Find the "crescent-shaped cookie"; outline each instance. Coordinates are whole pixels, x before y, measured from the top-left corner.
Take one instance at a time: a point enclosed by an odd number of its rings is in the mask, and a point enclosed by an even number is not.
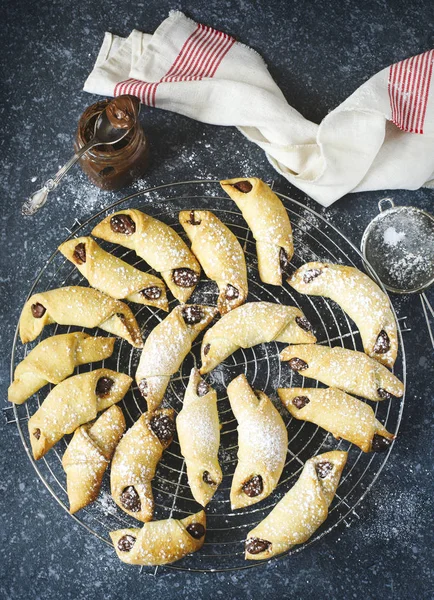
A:
[[[375,417],[373,409],[366,403],[349,395],[342,391],[335,388],[282,388],[277,390],[281,400],[292,416],[297,419],[314,423],[331,433],[337,439],[342,438],[356,445],[364,452],[381,452],[388,449],[394,437]]]
[[[109,533],[120,561],[129,564],[152,566],[162,565],[174,562],[200,549],[204,543],[206,531],[206,516],[204,510],[180,520],[173,518],[145,523],[141,529],[135,528],[118,530]]]
[[[126,433],[116,448],[111,467],[111,494],[117,505],[125,512],[142,522],[146,522],[152,519],[154,508],[154,502],[151,482],[154,477],[157,466],[165,449],[170,445],[175,429],[173,409],[162,409],[152,412],[144,413]]]
[[[297,346],[289,346],[282,351],[280,356],[282,361],[288,361],[291,369],[302,374],[303,376],[318,380],[327,385],[370,400],[379,401],[395,397],[400,398],[404,393],[404,387],[397,377],[381,364],[363,353],[339,347],[333,347],[314,345],[299,345]]]
[[[258,178],[237,178],[219,182],[222,187],[237,205],[253,234],[255,240],[258,259],[258,267],[261,280],[265,283],[273,285],[282,285],[282,277],[289,276],[289,264],[294,252],[291,224],[286,210],[282,202],[269,186]]]
[[[168,316],[153,329],[146,340],[136,374],[136,381],[143,396],[147,402],[148,410],[153,410],[159,406],[162,400],[171,376],[178,371],[185,357],[191,349],[192,343],[198,335],[211,321],[217,313],[217,309],[211,306],[197,305],[176,306]]]
[[[20,336],[23,343],[33,341],[42,331],[46,324],[56,323],[63,325],[73,325],[91,328],[97,327],[125,339],[133,346],[139,348],[144,347],[139,327],[133,314],[128,306],[124,303],[114,299],[99,291],[92,288],[76,286],[69,286],[35,294],[26,302],[22,311],[19,324]]]
[[[48,383],[57,384],[73,373],[75,367],[87,363],[100,361],[112,355],[115,339],[111,337],[92,337],[83,332],[72,332],[72,333],[57,335],[46,339],[39,343],[17,366],[14,373],[14,379],[8,390],[8,400],[16,404],[21,404]]]
[[[126,209],[107,217],[93,229],[92,235],[113,243],[119,244],[133,250],[155,270],[160,272],[171,292],[181,302],[186,302],[194,290],[200,276],[200,267],[198,262],[183,240],[171,227],[160,221],[151,217],[136,209]]]
[[[207,277],[217,283],[219,290],[217,305],[220,313],[224,314],[246,302],[248,290],[247,272],[244,253],[239,242],[236,237],[211,211],[199,210],[180,211],[179,219],[192,244],[191,249],[199,261]]]
[[[273,341],[298,344],[315,343],[316,339],[314,335],[310,324],[298,308],[279,304],[264,302],[252,302],[243,305],[226,314],[212,327],[205,334],[201,348],[201,355],[202,365],[199,373],[205,374],[213,369],[239,348],[248,348],[263,343]]]
[[[245,558],[251,560],[258,560],[267,559],[286,551],[296,545],[306,542],[326,519],[328,515],[328,509],[335,495],[347,458],[347,452],[339,451],[332,451],[313,457],[306,462],[300,476],[295,484],[276,505],[266,518],[247,534]]]
[[[365,353],[388,367],[392,367],[396,359],[398,348],[398,342],[396,321],[390,306],[388,297],[371,278],[354,267],[316,262],[311,262],[302,266],[288,279],[288,283],[300,293],[327,297],[339,304],[342,308],[356,324],[360,332]]]
[[[73,376],[65,380],[53,388],[37,411],[31,416],[28,422],[29,435],[34,458],[38,460],[43,456],[66,434],[74,432],[79,426],[96,418],[97,413],[122,400],[131,385],[132,379],[127,375],[103,368]]]
[[[229,383],[227,391],[232,410],[238,422],[238,461],[232,481],[230,496],[232,509],[239,509],[257,503],[271,494],[277,485],[284,466],[287,453],[288,438],[286,428],[282,418],[270,399],[262,391],[253,391],[244,375],[240,375]]]
[[[194,499],[204,507],[208,504],[222,480],[222,472],[218,460],[218,454],[220,439],[220,427],[217,406],[217,394],[200,376],[198,370],[193,368],[191,372],[188,385],[186,390],[182,409],[177,416],[176,423],[181,453],[185,459],[188,480]]]
[[[116,299],[123,299],[140,304],[154,306],[168,312],[168,302],[164,283],[156,276],[143,272],[103,249],[90,237],[80,237],[66,241],[57,248],[67,259],[73,263],[93,287]]]
[[[103,477],[118,442],[125,430],[125,421],[121,409],[114,405],[109,408],[92,424],[83,425],[76,430],[62,458],[62,465],[67,475],[67,491],[70,507],[69,512],[72,514],[96,500],[99,493]]]

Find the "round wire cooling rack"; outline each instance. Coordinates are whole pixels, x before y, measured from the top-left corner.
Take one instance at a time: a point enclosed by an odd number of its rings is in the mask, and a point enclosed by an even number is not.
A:
[[[306,379],[290,370],[287,364],[279,361],[279,353],[284,345],[273,342],[236,352],[207,376],[207,380],[217,391],[221,432],[220,459],[224,479],[207,508],[207,533],[202,550],[164,568],[194,571],[219,571],[243,569],[261,565],[263,561],[244,561],[244,542],[249,531],[263,519],[296,481],[306,460],[314,455],[334,449],[349,450],[348,461],[327,520],[309,541],[272,560],[298,552],[322,537],[351,515],[358,516],[354,509],[373,485],[386,462],[393,446],[384,454],[366,454],[343,440],[338,441],[314,424],[293,419],[280,404],[276,391],[278,387],[318,386],[318,382]],[[188,209],[210,209],[229,227],[239,240],[245,252],[249,279],[249,301],[269,301],[298,306],[313,325],[319,343],[363,351],[359,333],[355,325],[335,303],[326,298],[301,295],[287,285],[280,287],[263,285],[258,275],[255,242],[244,220],[232,202],[222,191],[217,181],[202,180],[167,184],[140,191],[114,203],[77,226],[67,238],[90,234],[93,227],[109,213],[124,208],[138,208],[167,223],[185,238],[178,220],[178,211]],[[287,427],[289,440],[286,464],[276,490],[262,502],[238,511],[231,510],[229,494],[232,477],[236,465],[237,445],[236,423],[226,393],[228,382],[244,372],[250,384],[270,396],[280,412]],[[291,262],[294,269],[311,260],[346,264],[365,270],[366,262],[355,246],[340,232],[317,213],[285,195],[278,194],[286,208],[293,227],[295,252]],[[182,518],[201,509],[192,497],[188,484],[184,462],[176,436],[163,456],[154,479],[155,519]],[[32,456],[27,426],[28,417],[35,412],[49,391],[47,386],[22,405],[13,405],[14,415],[22,442],[29,458],[44,484],[64,509],[68,510],[65,475],[60,462],[71,436],[66,436],[42,459],[35,462]],[[99,498],[72,518],[105,543],[112,545],[108,533],[114,529],[142,526],[118,508],[110,497],[108,468]],[[72,264],[56,250],[38,274],[29,294],[68,285],[89,285]],[[172,377],[163,404],[180,411],[191,368],[200,362],[201,335],[194,343],[179,372]],[[125,340],[117,339],[113,356],[99,363],[83,365],[76,370],[82,372],[105,366],[134,376],[141,352],[134,349]],[[377,417],[390,432],[397,434],[404,405],[404,398],[371,403]],[[11,360],[11,379],[15,367],[36,344],[51,335],[84,329],[56,325],[45,329],[38,339],[24,347],[18,340],[18,326],[15,335]],[[130,304],[145,337],[168,314],[152,307]],[[120,404],[129,427],[147,408],[135,384]],[[216,304],[217,285],[202,277],[189,302]],[[144,271],[151,270],[133,251],[98,240],[102,247]],[[393,372],[405,383],[405,355],[401,333],[399,329],[400,350]],[[170,310],[178,303],[171,299]],[[98,335],[107,335],[98,330]]]

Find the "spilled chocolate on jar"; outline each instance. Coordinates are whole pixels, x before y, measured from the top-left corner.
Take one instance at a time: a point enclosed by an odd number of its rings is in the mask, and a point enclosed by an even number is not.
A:
[[[127,135],[120,141],[112,145],[102,145],[96,146],[84,154],[79,161],[82,168],[92,183],[104,190],[117,190],[127,186],[143,175],[148,166],[149,158],[148,142],[138,118],[140,102],[135,96],[125,95],[113,99],[109,99],[97,102],[86,109],[80,118],[74,146],[76,152],[93,138],[96,121],[102,111],[106,110],[109,121],[116,129],[130,129]]]

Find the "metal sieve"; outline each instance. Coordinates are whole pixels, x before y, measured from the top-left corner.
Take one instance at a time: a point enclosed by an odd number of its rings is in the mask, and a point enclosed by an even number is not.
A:
[[[432,329],[429,319],[429,313],[434,319],[434,312],[424,292],[429,287],[434,283],[434,217],[426,211],[410,206],[396,206],[391,198],[383,198],[378,204],[380,212],[371,222],[364,232],[361,243],[361,249],[364,256],[386,288],[393,293],[402,294],[420,293],[420,297],[431,340],[434,348],[434,338]]]

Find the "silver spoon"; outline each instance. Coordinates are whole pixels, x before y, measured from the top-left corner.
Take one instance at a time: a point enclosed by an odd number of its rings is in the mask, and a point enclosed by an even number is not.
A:
[[[57,187],[60,181],[75,163],[91,148],[98,145],[111,145],[117,143],[127,135],[131,128],[126,129],[113,127],[108,119],[105,109],[99,116],[95,124],[93,138],[78,151],[56,174],[54,178],[47,180],[42,188],[33,193],[23,205],[21,210],[22,214],[28,216],[33,215],[45,204],[48,194]]]

